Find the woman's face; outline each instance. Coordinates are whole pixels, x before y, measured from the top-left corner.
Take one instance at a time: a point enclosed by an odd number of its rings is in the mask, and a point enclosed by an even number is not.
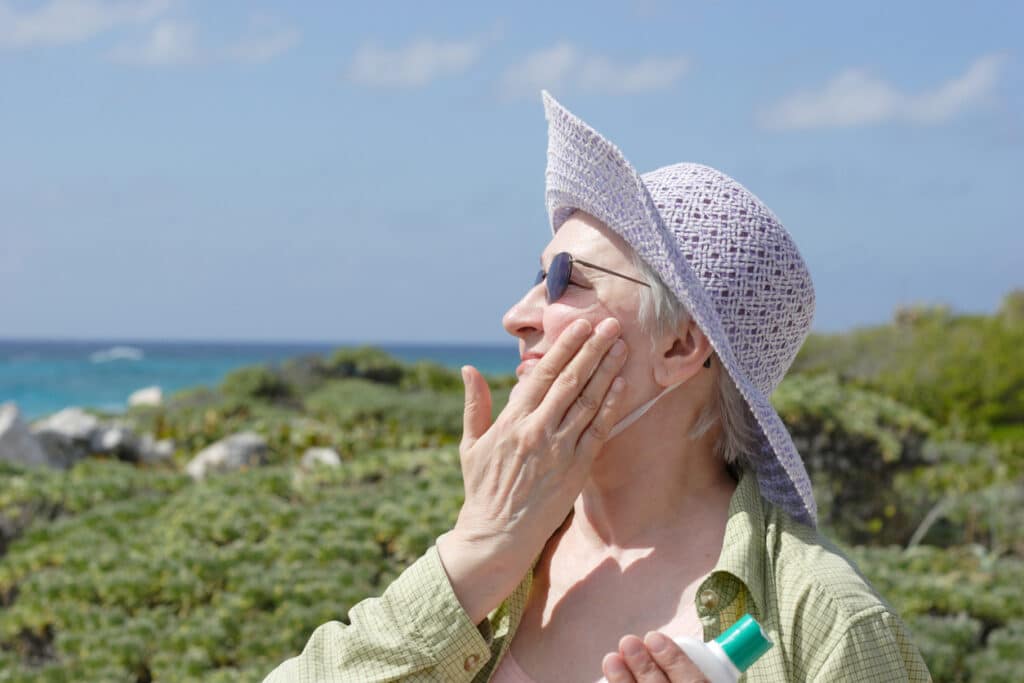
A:
[[[652,393],[654,380],[648,363],[651,350],[650,337],[642,331],[638,320],[641,284],[574,263],[570,282],[563,295],[556,301],[547,303],[546,288],[543,282],[530,289],[503,317],[503,325],[508,332],[518,338],[522,362],[515,372],[519,378],[529,373],[539,360],[553,345],[563,330],[575,320],[585,319],[595,326],[605,318],[614,317],[619,321],[629,357],[621,373],[626,380],[626,405],[630,404],[629,395],[644,396]],[[540,267],[546,272],[554,255],[566,251],[577,258],[628,276],[641,279],[631,259],[628,245],[602,223],[584,212],[577,211],[559,229],[542,253]]]

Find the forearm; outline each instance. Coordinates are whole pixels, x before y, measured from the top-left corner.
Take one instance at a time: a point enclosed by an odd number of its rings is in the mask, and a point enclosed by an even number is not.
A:
[[[521,551],[517,553],[503,552],[496,542],[470,538],[456,531],[450,531],[437,539],[437,550],[453,592],[471,621],[477,625],[510,595],[530,569],[534,558]]]

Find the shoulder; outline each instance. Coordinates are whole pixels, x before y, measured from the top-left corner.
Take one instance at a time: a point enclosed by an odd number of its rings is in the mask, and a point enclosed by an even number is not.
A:
[[[780,633],[789,634],[785,643],[794,667],[801,678],[818,678],[833,667],[880,666],[891,676],[895,670],[906,672],[924,666],[905,626],[895,610],[874,588],[855,563],[834,544],[814,529],[793,520],[784,513],[766,506],[766,559],[770,567],[768,572],[779,621]],[[867,670],[857,670],[861,680],[874,680]]]
[[[775,588],[780,598],[808,600],[813,599],[816,607],[828,607],[833,617],[853,616],[867,609],[888,606],[853,561],[817,530],[793,520],[784,513],[772,509],[766,516],[766,557],[775,578]]]

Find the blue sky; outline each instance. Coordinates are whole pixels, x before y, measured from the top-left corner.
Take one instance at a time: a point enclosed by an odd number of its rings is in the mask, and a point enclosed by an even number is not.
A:
[[[828,332],[888,320],[898,305],[936,302],[966,311],[993,311],[1006,291],[1024,285],[1024,242],[1020,205],[1024,161],[1024,108],[1019,31],[1024,22],[1021,3],[866,2],[848,3],[631,2],[607,3],[258,3],[169,0],[0,1],[0,337],[469,342],[504,341],[499,317],[530,283],[548,234],[542,200],[546,133],[539,93],[543,87],[616,143],[641,172],[681,160],[710,164],[735,177],[768,203],[792,233],[811,269],[818,295],[815,329]]]

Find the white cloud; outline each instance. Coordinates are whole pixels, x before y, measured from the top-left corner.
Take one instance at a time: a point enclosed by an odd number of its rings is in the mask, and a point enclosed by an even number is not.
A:
[[[658,90],[672,87],[689,70],[689,60],[684,57],[649,58],[627,63],[617,63],[604,56],[586,54],[571,44],[561,43],[549,48],[531,53],[520,63],[506,70],[502,82],[502,91],[510,96],[535,95],[541,88],[561,91],[572,89],[613,94],[624,94]]]
[[[35,9],[19,11],[12,8],[9,3],[0,1],[0,48],[14,49],[71,44],[85,41],[103,32],[123,25],[147,22],[163,13],[170,4],[170,0],[124,0],[117,2],[106,0],[53,0]]]
[[[347,77],[352,82],[364,85],[386,87],[418,87],[442,77],[464,72],[480,58],[484,45],[483,39],[448,42],[424,39],[396,49],[387,49],[368,43],[358,49],[348,70]]]
[[[111,52],[109,57],[118,62],[141,66],[172,66],[198,62],[202,56],[196,40],[194,27],[189,23],[165,20],[158,22],[146,38],[140,42],[124,44]]]
[[[231,61],[250,64],[264,63],[282,54],[299,41],[299,32],[292,28],[284,26],[267,17],[255,17],[250,22],[249,29],[235,42],[222,49],[202,45],[193,24],[180,21],[160,20],[143,40],[121,44],[109,53],[109,57],[114,61],[129,65],[154,67],[175,66],[222,61]]]
[[[201,61],[224,60],[248,63],[262,63],[277,57],[299,41],[299,32],[268,17],[256,16],[250,20],[248,29],[239,39],[223,48],[202,49],[193,23],[166,19],[167,11],[176,0],[51,0],[33,9],[16,9],[6,0],[0,0],[0,49],[24,49],[36,47],[54,47],[84,42],[106,32],[128,27],[137,27],[138,31],[146,31],[145,35],[119,45],[108,53],[109,58],[122,63],[147,66],[161,66],[197,63]]]
[[[821,90],[796,93],[761,112],[758,117],[761,126],[777,129],[799,129],[860,126],[895,121],[928,124],[940,123],[948,120],[987,97],[995,86],[1003,60],[1001,55],[985,55],[976,60],[963,75],[952,79],[932,90],[919,93],[906,93],[860,69],[847,69],[834,78]]]
[[[560,86],[565,82],[577,60],[577,50],[571,45],[563,43],[547,49],[535,52],[527,56],[521,63],[506,70],[503,80],[503,89],[506,94],[521,95],[532,95],[543,89],[560,90]]]
[[[249,28],[246,34],[225,49],[224,53],[227,58],[233,61],[254,64],[267,62],[284,53],[292,47],[299,41],[300,35],[298,30],[281,24],[272,18],[264,16],[251,18]]]
[[[585,60],[580,68],[579,83],[581,88],[615,94],[623,94],[657,90],[669,88],[685,74],[689,66],[689,61],[685,58],[649,58],[629,64],[615,64],[605,57],[591,57]]]

